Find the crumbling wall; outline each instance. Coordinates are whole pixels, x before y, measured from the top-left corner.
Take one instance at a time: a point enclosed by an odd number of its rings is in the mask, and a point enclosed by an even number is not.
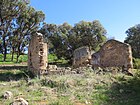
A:
[[[34,36],[33,34],[29,45],[28,52],[28,69],[32,71],[34,75],[40,75],[44,70],[45,72],[48,63],[47,54],[48,54],[47,51],[48,53],[47,43],[44,42],[43,35],[40,33],[36,33]]]
[[[100,50],[92,55],[92,58],[91,63],[93,66],[94,67],[124,67],[128,69],[131,68],[133,68],[132,59],[132,54],[130,45],[114,40],[110,40],[108,41],[102,46]]]
[[[75,50],[74,52],[73,63],[73,67],[78,67],[83,66],[88,64],[90,59],[91,59],[91,53],[89,49],[90,48],[86,46],[82,46],[84,47],[81,47]]]

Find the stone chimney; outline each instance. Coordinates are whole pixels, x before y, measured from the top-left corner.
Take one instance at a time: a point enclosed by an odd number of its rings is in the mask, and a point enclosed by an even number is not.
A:
[[[46,68],[48,64],[48,59],[47,55],[48,57],[48,52],[47,43],[45,43],[43,36],[41,33],[37,33],[34,35],[32,35],[28,50],[28,69],[36,76],[41,74],[45,72],[43,71],[46,71]]]

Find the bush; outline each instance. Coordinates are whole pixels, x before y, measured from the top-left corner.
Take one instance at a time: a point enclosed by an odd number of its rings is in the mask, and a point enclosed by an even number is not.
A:
[[[133,58],[133,65],[135,69],[140,69],[140,59],[136,58]]]

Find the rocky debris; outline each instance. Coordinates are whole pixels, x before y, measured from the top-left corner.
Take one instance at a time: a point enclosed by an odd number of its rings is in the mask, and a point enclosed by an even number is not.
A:
[[[9,105],[29,105],[27,101],[25,99],[21,98],[16,98],[18,99],[14,99],[16,100]]]
[[[0,83],[0,86],[6,86],[6,84],[4,83]]]
[[[48,73],[50,75],[55,75],[59,74],[60,75],[64,75],[65,73],[64,72],[66,71],[62,70],[49,70]]]
[[[67,79],[65,83],[69,85],[70,88],[71,86],[71,88],[75,86],[76,86],[76,81],[72,79],[68,79],[68,81]]]
[[[72,68],[70,67],[65,67],[66,70],[72,70]]]
[[[123,71],[121,67],[102,67],[104,68],[98,67],[93,69],[92,66],[93,65],[89,65],[81,67],[76,68],[66,67],[58,67],[55,65],[52,66],[52,64],[49,70],[45,70],[46,74],[44,73],[42,74],[49,75],[61,75],[76,74],[83,74],[88,71],[93,72],[96,74],[101,74],[105,75],[107,73],[113,73],[111,74],[115,75],[120,72],[124,72]],[[130,72],[128,72],[126,73],[125,74],[132,76],[132,73]]]
[[[92,65],[89,65],[81,67],[76,68],[66,67],[58,67],[55,65],[49,65],[47,68],[47,70],[42,70],[42,73],[40,74],[47,75],[61,75],[76,74],[83,74],[88,71],[93,72],[95,72],[97,74],[104,74],[106,72],[113,72],[111,73],[115,74],[119,71],[121,71],[120,68],[116,67],[115,68],[111,67],[109,67],[103,68],[99,67],[95,69],[95,67],[93,70]]]
[[[88,100],[85,100],[85,104],[87,105],[91,105],[91,102],[87,101]]]
[[[56,74],[60,75],[73,74],[77,74],[77,70],[76,72],[75,69],[70,68],[72,67],[58,67],[55,65],[49,65],[47,68],[47,73],[45,74],[50,75],[58,75]]]
[[[2,97],[5,99],[9,99],[13,97],[13,93],[10,91],[6,91],[3,95]]]
[[[48,65],[47,68],[49,70],[57,70],[57,65]]]
[[[95,69],[94,67],[93,71],[97,74],[103,74],[103,75],[107,73],[113,73],[111,74],[115,75],[123,70],[122,69],[121,67],[108,67],[100,68],[102,67],[98,67]]]

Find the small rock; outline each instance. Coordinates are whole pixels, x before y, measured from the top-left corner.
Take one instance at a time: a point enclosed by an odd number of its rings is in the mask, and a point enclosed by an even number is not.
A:
[[[72,70],[72,68],[68,67],[64,68],[67,70]]]
[[[6,91],[3,95],[4,100],[5,99],[9,99],[13,97],[13,93],[10,91]]]
[[[5,83],[1,83],[0,85],[2,86],[6,86],[6,84]]]
[[[11,105],[28,105],[28,103],[25,99],[21,98],[17,98],[14,102],[11,103]]]
[[[48,68],[50,70],[57,70],[57,65],[48,65],[47,69]]]
[[[86,100],[85,103],[87,105],[92,104]]]

